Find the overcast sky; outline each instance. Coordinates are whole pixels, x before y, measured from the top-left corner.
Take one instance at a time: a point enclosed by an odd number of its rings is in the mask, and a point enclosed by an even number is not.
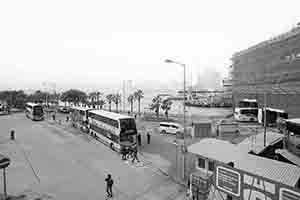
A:
[[[33,1],[29,0],[11,1],[0,2],[0,89],[11,88],[42,88],[42,82],[55,82],[57,88],[73,87],[90,88],[113,84],[121,85],[123,80],[135,80],[141,84],[143,80],[162,81],[182,80],[182,68],[173,64],[167,64],[162,61],[167,58],[187,63],[189,80],[193,72],[193,80],[197,80],[197,74],[205,73],[206,68],[214,68],[224,75],[230,63],[230,59],[233,53],[248,47],[292,28],[300,19],[300,1],[248,0],[250,1],[232,0],[221,1],[211,0],[202,1],[198,0],[146,0],[86,0],[82,1],[70,0]]]

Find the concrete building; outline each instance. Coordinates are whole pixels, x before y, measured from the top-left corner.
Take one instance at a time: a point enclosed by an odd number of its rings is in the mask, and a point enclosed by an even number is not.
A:
[[[235,106],[241,98],[257,98],[259,105],[263,105],[264,101],[264,93],[266,93],[267,105],[270,107],[286,110],[291,117],[300,117],[300,35],[300,26],[297,26],[290,31],[266,41],[260,43],[245,50],[235,53],[231,59],[233,63],[232,65],[233,85],[233,99]]]

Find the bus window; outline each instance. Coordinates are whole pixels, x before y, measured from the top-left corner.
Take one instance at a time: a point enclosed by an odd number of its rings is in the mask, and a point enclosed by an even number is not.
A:
[[[120,142],[126,142],[127,141],[132,143],[133,141],[134,143],[134,136],[133,135],[121,134],[120,137]]]
[[[33,111],[33,115],[39,115],[37,116],[43,115],[43,110],[41,106],[35,106]]]
[[[135,120],[133,119],[128,118],[130,119],[120,119],[121,130],[129,130],[136,129],[136,127]]]

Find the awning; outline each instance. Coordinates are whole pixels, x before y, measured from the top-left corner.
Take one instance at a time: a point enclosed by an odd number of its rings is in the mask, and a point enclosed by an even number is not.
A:
[[[274,152],[278,154],[279,154],[291,162],[300,167],[300,158],[297,156],[288,151],[289,150],[283,149],[278,149]]]
[[[300,119],[298,118],[296,119],[292,119],[286,120],[287,129],[292,132],[296,135],[300,135]]]

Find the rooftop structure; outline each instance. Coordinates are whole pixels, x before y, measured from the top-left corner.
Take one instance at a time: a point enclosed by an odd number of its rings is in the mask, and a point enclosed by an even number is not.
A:
[[[278,142],[283,139],[283,134],[278,133],[270,131],[269,130],[266,134],[266,144],[264,147],[264,133],[262,133],[255,135],[249,137],[242,141],[241,143],[237,144],[237,147],[245,153],[247,153],[252,152],[256,154],[260,154],[268,146]]]
[[[188,151],[194,154],[213,160],[219,161],[225,163],[233,162],[235,167],[235,168],[239,169],[261,176],[265,177],[270,179],[293,187],[297,185],[299,181],[300,177],[300,168],[294,165],[289,164],[249,154],[242,150],[238,145],[232,144],[226,141],[216,139],[208,138],[209,139],[204,139],[199,142],[188,147]]]

